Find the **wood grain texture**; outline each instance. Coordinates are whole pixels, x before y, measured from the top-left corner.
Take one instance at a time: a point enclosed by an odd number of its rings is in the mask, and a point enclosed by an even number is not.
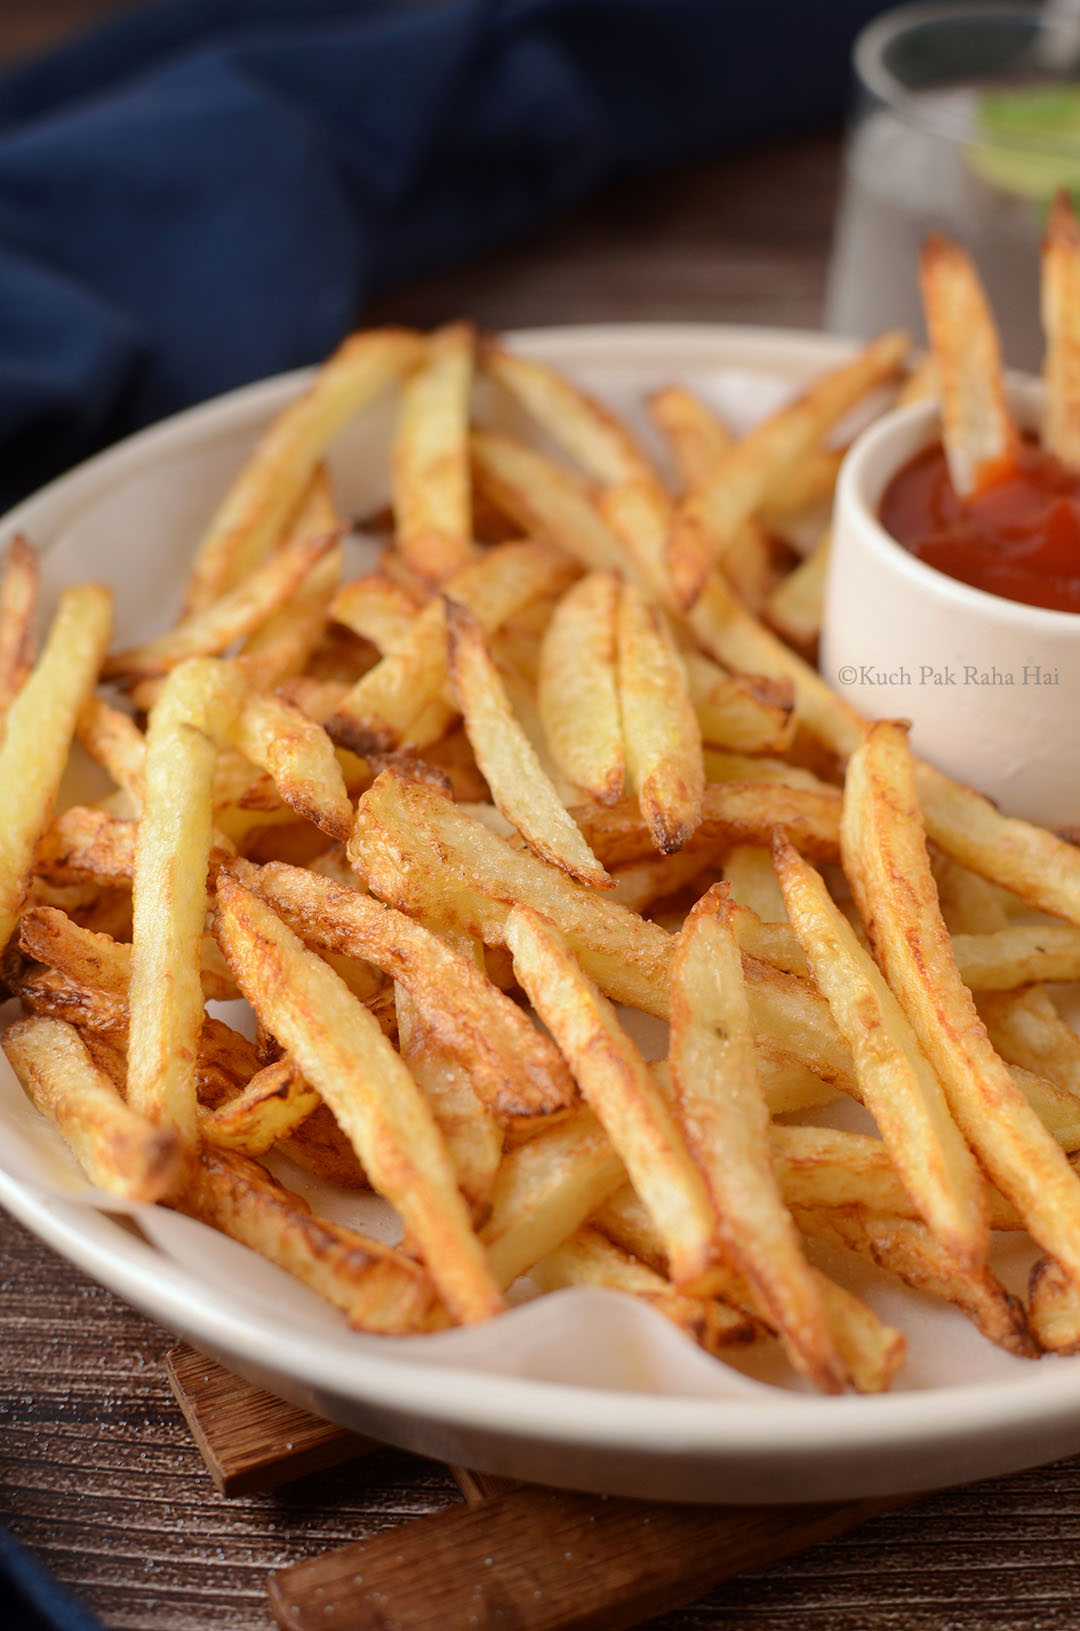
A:
[[[445,1627],[475,1626],[478,1631],[626,1631],[661,1610],[691,1602],[719,1581],[837,1535],[897,1503],[880,1501],[794,1507],[720,1508],[672,1506],[523,1487],[470,1506],[441,1513],[375,1539],[354,1543],[271,1576],[268,1590],[272,1608],[283,1631],[359,1631],[391,1625],[395,1631],[431,1631],[435,1602]]]
[[[249,1383],[184,1342],[170,1349],[163,1362],[169,1383],[218,1492],[229,1497],[277,1488],[281,1485],[342,1464],[377,1447],[374,1442],[329,1423]]]

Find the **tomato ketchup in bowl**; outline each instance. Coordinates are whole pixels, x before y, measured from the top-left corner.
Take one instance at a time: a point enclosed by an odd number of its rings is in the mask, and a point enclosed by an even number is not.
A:
[[[953,488],[943,445],[924,448],[891,478],[880,501],[879,515],[885,531],[914,556],[950,578],[1008,600],[1059,611],[1080,612],[1080,477],[1032,442],[1022,442],[1013,454],[985,471],[976,492],[963,498]]]
[[[1080,479],[1040,449],[1033,437],[1043,410],[1040,382],[1012,381],[1008,393],[1010,411],[1025,435],[1008,457],[982,470],[974,493],[960,498],[948,478],[938,404],[927,400],[887,413],[858,437],[848,453],[838,481],[821,643],[821,667],[828,682],[867,717],[910,719],[913,745],[926,760],[993,797],[1006,812],[1052,826],[1080,826],[1080,739],[1076,727],[1080,688]]]

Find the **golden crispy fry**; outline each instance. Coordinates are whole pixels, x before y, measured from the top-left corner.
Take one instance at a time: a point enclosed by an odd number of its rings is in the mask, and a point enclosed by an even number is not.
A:
[[[974,1267],[985,1260],[988,1238],[982,1180],[971,1154],[954,1121],[941,1086],[900,1005],[843,915],[831,900],[823,880],[784,840],[774,841],[773,858],[791,923],[802,943],[814,977],[852,1051],[861,1097],[876,1121],[905,1187],[923,1219],[953,1255]]]
[[[377,900],[329,879],[274,862],[260,868],[239,861],[232,869],[243,884],[264,899],[290,927],[325,950],[371,962],[406,989],[418,1008],[418,1022],[430,1032],[431,1040],[466,1070],[482,1102],[502,1121],[518,1115],[546,1115],[568,1104],[574,1096],[573,1082],[557,1050],[510,999],[492,985],[481,967],[441,936]]]
[[[725,1349],[754,1341],[761,1329],[751,1317],[714,1298],[698,1298],[680,1294],[663,1276],[620,1249],[598,1231],[584,1226],[570,1239],[532,1267],[530,1276],[545,1293],[572,1286],[611,1289],[628,1294],[657,1310],[711,1354],[722,1354]]]
[[[1020,1066],[1048,1080],[1074,1096],[1080,1109],[1080,1036],[1062,1019],[1048,994],[1036,987],[1023,991],[979,994],[977,1007],[996,1051],[1012,1065]]]
[[[735,445],[736,438],[715,412],[690,391],[678,385],[669,385],[650,394],[647,400],[650,415],[664,436],[682,486],[687,491],[702,488],[715,464]]]
[[[667,544],[672,522],[672,503],[653,481],[626,481],[605,489],[595,497],[597,509],[620,548],[624,570],[634,577],[659,604],[668,609],[675,609],[676,603],[669,576],[667,557]]]
[[[480,355],[483,372],[496,380],[517,399],[545,433],[596,482],[607,485],[634,479],[657,480],[650,463],[623,423],[606,408],[545,363],[510,352],[489,339],[482,344]]]
[[[373,893],[411,914],[470,931],[492,946],[504,945],[507,914],[518,900],[532,906],[559,924],[587,972],[612,999],[666,1018],[667,1010],[667,974],[672,946],[669,934],[524,852],[515,850],[473,816],[429,787],[384,771],[360,801],[348,856]]]
[[[405,560],[423,577],[440,583],[462,568],[474,552],[471,540],[471,509],[468,434],[469,400],[473,368],[474,332],[471,324],[459,322],[444,327],[428,337],[422,362],[403,382],[392,457],[394,511],[398,546]]]
[[[343,585],[335,596],[330,611],[332,618],[375,645],[383,656],[397,648],[407,635],[422,604],[385,574],[372,573]]]
[[[477,619],[466,609],[448,597],[446,607],[451,676],[467,734],[480,769],[502,814],[511,822],[534,853],[583,882],[604,888],[610,882],[602,865],[596,860],[544,771],[530,743],[512,711],[504,687]]]
[[[722,579],[714,572],[688,616],[689,625],[702,646],[714,658],[737,671],[789,680],[794,687],[798,720],[824,744],[842,757],[853,752],[861,740],[862,723],[856,711],[828,688],[824,681],[805,661],[762,626],[739,603]]]
[[[490,498],[526,532],[563,550],[589,570],[619,569],[621,562],[620,544],[595,508],[590,487],[579,477],[513,437],[501,433],[473,431],[470,443],[475,477],[485,495]]]
[[[430,1276],[402,1253],[354,1230],[315,1216],[301,1197],[289,1191],[254,1160],[232,1151],[203,1147],[190,1183],[173,1201],[177,1209],[248,1246],[304,1283],[345,1314],[353,1328],[396,1335],[438,1327],[442,1322]]]
[[[291,1134],[319,1107],[321,1101],[317,1092],[306,1083],[297,1066],[287,1057],[264,1067],[255,1074],[239,1094],[215,1110],[200,1109],[198,1114],[199,1132],[204,1143],[254,1156],[260,1155]]]
[[[566,1119],[547,1127],[505,1156],[495,1179],[490,1213],[481,1234],[496,1281],[504,1289],[566,1240],[626,1183],[626,1169],[593,1111],[583,1106]]]
[[[811,982],[786,973],[744,951],[742,961],[755,1038],[760,1051],[776,1062],[800,1064],[822,1080],[855,1097],[860,1095],[850,1050],[832,1017],[827,1003]]]
[[[1023,1304],[1003,1287],[987,1267],[971,1268],[959,1263],[923,1224],[858,1207],[827,1209],[795,1208],[794,1214],[801,1229],[810,1236],[849,1249],[918,1290],[948,1300],[967,1316],[987,1339],[1021,1358],[1038,1358],[1038,1348],[1029,1331]]]
[[[773,480],[814,448],[828,429],[874,387],[897,376],[910,343],[906,335],[891,332],[870,343],[853,361],[822,379],[797,400],[751,431],[712,467],[704,485],[690,494],[680,506],[668,545],[668,561],[679,604],[691,607],[703,587],[711,563],[723,564],[726,552],[738,541],[742,529],[760,507]]]
[[[919,1217],[883,1140],[863,1134],[802,1125],[775,1125],[770,1128],[770,1144],[776,1177],[788,1206],[818,1207],[857,1206],[902,1217]],[[1017,1230],[1023,1227],[1016,1210],[992,1188],[987,1189],[986,1197],[991,1229]]]
[[[828,1331],[822,1304],[772,1171],[768,1139],[769,1115],[758,1079],[750,1013],[726,890],[719,885],[705,894],[685,920],[672,966],[669,1058],[678,1119],[716,1207],[725,1251],[740,1264],[777,1329],[794,1364],[827,1392],[842,1392],[845,1380]]]
[[[805,977],[809,974],[807,957],[799,938],[787,923],[763,920],[753,909],[734,900],[729,891],[729,910],[732,929],[740,949],[784,972]]]
[[[1080,280],[1080,227],[1068,191],[1060,190],[1051,207],[1042,249],[1042,320],[1047,343],[1044,371],[1046,398],[1042,437],[1045,448],[1074,470],[1080,463]]]
[[[887,722],[873,726],[848,766],[842,837],[844,869],[882,967],[946,1093],[956,1121],[993,1182],[1013,1203],[1038,1242],[1080,1273],[1080,1184],[1055,1142],[1026,1101],[993,1048],[958,973],[938,907],[916,795],[914,767],[903,728]]]
[[[217,749],[243,699],[243,683],[231,666],[209,659],[193,659],[173,670],[150,716],[147,733],[144,806],[138,825],[133,865],[133,926],[129,996],[128,1102],[150,1121],[172,1127],[187,1150],[197,1143],[195,1057],[204,1014],[200,969],[212,835],[211,804]]]
[[[1018,438],[1005,401],[999,334],[974,263],[965,249],[937,234],[925,243],[920,258],[920,281],[928,334],[939,377],[945,451],[955,492],[966,495],[974,492],[988,467],[1010,456]]]
[[[1061,1355],[1072,1355],[1080,1350],[1080,1285],[1054,1258],[1043,1258],[1032,1267],[1029,1286],[1029,1315],[1032,1331],[1045,1351]]]
[[[1010,1067],[1010,1074],[1015,1084],[1054,1140],[1069,1154],[1080,1149],[1080,1102],[1075,1095],[1052,1081],[1016,1065]]]
[[[901,385],[896,398],[895,407],[904,407],[940,395],[940,385],[937,365],[932,353],[924,353],[911,368]]]
[[[735,843],[766,844],[775,830],[783,830],[799,851],[819,860],[832,861],[838,859],[841,798],[837,790],[827,787],[807,788],[763,781],[710,783],[704,788],[702,820],[686,846],[694,851],[721,854]],[[572,813],[593,850],[607,866],[623,866],[654,854],[651,832],[633,800],[627,799],[612,807],[577,806]]]
[[[422,356],[423,343],[417,335],[389,328],[348,337],[320,370],[310,388],[282,412],[263,435],[247,465],[232,484],[199,547],[189,581],[186,604],[187,613],[199,613],[253,571],[274,546],[307,487],[330,442],[344,425]]]
[[[767,621],[788,643],[807,656],[811,656],[816,649],[821,630],[824,596],[830,551],[831,535],[827,530],[810,554],[772,590],[766,601],[764,612]]]
[[[1069,981],[1080,978],[1080,928],[1061,924],[1014,924],[988,934],[954,934],[952,941],[953,953],[963,981],[971,991],[1004,991],[1042,981]]]
[[[658,1091],[636,1046],[622,1029],[611,1006],[578,966],[559,932],[533,908],[519,905],[509,915],[505,932],[516,975],[573,1070],[582,1091],[626,1165],[631,1182],[648,1209],[668,1253],[673,1278],[678,1283],[704,1271],[716,1225],[706,1189],[662,1095]]]
[[[448,649],[444,602],[436,598],[418,615],[406,637],[342,698],[325,724],[332,737],[357,752],[390,751],[403,746],[419,750],[445,733],[455,712],[446,700]],[[491,636],[510,617],[535,600],[567,586],[577,574],[572,562],[546,546],[529,542],[499,547],[448,580],[446,593],[472,611],[486,634]]]
[[[281,1151],[293,1162],[323,1181],[345,1189],[370,1193],[372,1188],[365,1171],[349,1141],[339,1127],[327,1105],[322,1103],[281,1143]]]
[[[168,1193],[180,1173],[180,1143],[169,1130],[154,1126],[125,1104],[110,1078],[97,1067],[75,1028],[56,1019],[32,1018],[10,1025],[3,1037],[3,1047],[12,1066],[37,1109],[54,1123],[92,1183],[105,1191],[137,1202],[152,1203]]]
[[[246,638],[235,660],[254,691],[268,690],[300,672],[313,654],[326,629],[329,610],[340,581],[344,558],[343,547],[338,543],[307,574],[293,595]],[[286,541],[292,543],[308,538],[340,534],[344,525],[336,513],[325,466],[318,466],[307,491],[287,529]]]
[[[50,969],[27,970],[25,966],[21,969],[10,969],[6,975],[6,983],[12,994],[19,997],[26,1012],[68,1022],[82,1031],[89,1031],[125,1041],[128,1025],[128,1006],[126,998],[74,979],[61,971]]]
[[[95,682],[109,636],[112,601],[107,591],[93,584],[64,591],[39,662],[18,692],[7,711],[6,730],[0,750],[0,949],[8,942],[28,889],[37,847],[49,822],[79,713]]]
[[[136,809],[141,808],[145,792],[145,738],[132,718],[97,695],[89,696],[79,713],[76,730],[79,741],[92,758],[105,769],[116,783],[128,793]]]
[[[218,883],[219,936],[237,982],[267,1028],[294,1058],[305,1077],[320,1093],[356,1150],[373,1185],[399,1212],[453,1315],[464,1322],[487,1318],[502,1306],[429,1108],[403,1062],[383,1036],[377,1022],[318,955],[307,950],[264,902],[224,873]]]
[[[0,582],[0,744],[3,739],[4,719],[11,704],[27,677],[33,665],[36,642],[36,622],[39,588],[39,570],[36,552],[25,537],[17,535],[9,545]]]
[[[196,1087],[198,1104],[212,1109],[217,1108],[240,1093],[267,1060],[263,1059],[253,1043],[219,1019],[207,1015],[203,1021],[196,1064]]]
[[[839,470],[847,450],[843,448],[821,447],[811,450],[778,477],[763,501],[761,515],[766,526],[783,529],[785,525],[804,512],[832,502]]]
[[[686,672],[661,614],[630,582],[624,585],[618,613],[618,691],[628,775],[655,847],[665,854],[682,848],[700,825],[703,812],[704,776],[701,733],[690,697]]]
[[[595,572],[583,578],[560,599],[544,635],[540,655],[537,701],[548,748],[558,771],[585,795],[607,805],[617,801],[623,791],[625,759],[617,682],[617,620],[621,585],[616,574]]]
[[[19,924],[19,946],[25,955],[62,973],[73,981],[126,999],[130,980],[131,946],[108,935],[83,928],[56,907],[38,906],[24,911]],[[223,1001],[234,1000],[238,992],[215,944],[210,938],[203,938],[201,977],[205,996],[209,999]]]
[[[860,1393],[885,1392],[905,1359],[907,1343],[902,1334],[883,1322],[865,1303],[814,1268],[810,1273],[824,1309],[832,1342],[851,1385]],[[594,1226],[601,1232],[659,1272],[666,1271],[663,1251],[645,1212],[632,1190],[627,1185],[594,1216]],[[708,1271],[696,1296],[720,1296],[769,1327],[769,1317],[753,1289],[735,1265],[724,1258]]]
[[[1002,817],[988,799],[962,784],[953,781],[921,761],[916,768],[918,800],[928,836],[958,862],[1007,889],[1032,906],[1080,925],[1080,850],[1051,833],[1019,819]]]
[[[732,898],[740,905],[752,910],[763,923],[783,923],[787,921],[786,905],[769,849],[763,846],[739,845],[729,851],[724,862],[723,877],[730,887]]]
[[[336,536],[332,535],[302,539],[283,547],[233,590],[200,612],[191,615],[171,630],[142,645],[110,656],[102,669],[106,677],[140,678],[165,674],[185,659],[221,653],[236,640],[251,634],[293,597],[308,575],[336,546]]]
[[[709,659],[696,652],[684,651],[683,656],[693,704],[704,741],[712,746],[742,754],[767,754],[784,753],[791,747],[795,736],[795,696],[791,680],[746,674],[726,674]]]
[[[309,720],[296,706],[277,696],[250,696],[244,701],[231,732],[232,741],[250,761],[269,772],[281,797],[289,807],[340,842],[347,841],[352,829],[353,811],[332,742],[320,725]]]
[[[493,1187],[502,1156],[503,1132],[496,1119],[478,1097],[467,1071],[451,1057],[419,1016],[414,1001],[402,984],[394,986],[399,1050],[418,1086],[426,1097],[442,1137],[460,1189],[475,1221],[482,1221],[489,1211]]]
[[[770,1114],[774,1116],[821,1107],[835,1101],[841,1091],[834,1083],[826,1082],[807,1067],[790,1060],[772,1058],[766,1055],[758,1042],[758,1075]]]
[[[670,856],[659,856],[635,862],[614,870],[611,875],[615,885],[610,898],[634,912],[641,913],[658,902],[679,894],[694,884],[703,872],[712,869],[710,855],[685,850]]]

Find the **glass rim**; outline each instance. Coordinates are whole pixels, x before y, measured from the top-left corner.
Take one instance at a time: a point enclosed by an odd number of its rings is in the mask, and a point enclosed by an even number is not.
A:
[[[857,84],[903,120],[923,132],[953,142],[971,143],[976,133],[947,118],[928,116],[925,106],[884,64],[884,51],[893,40],[908,29],[945,22],[978,26],[997,20],[1021,25],[1033,35],[1059,39],[1071,45],[1080,59],[1080,13],[1069,16],[1009,0],[989,0],[975,7],[967,0],[916,0],[889,9],[865,25],[856,36],[852,48],[852,65]],[[978,131],[979,146],[1058,157],[1075,157],[1080,149],[1080,131],[1073,142],[1009,133]],[[1075,85],[1080,99],[1080,77],[1070,80],[1043,67],[1032,77],[1035,84]]]

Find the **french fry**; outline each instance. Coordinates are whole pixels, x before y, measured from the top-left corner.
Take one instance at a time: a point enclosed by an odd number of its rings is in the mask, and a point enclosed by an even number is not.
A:
[[[1044,370],[1046,398],[1042,437],[1045,448],[1074,470],[1080,463],[1080,410],[1076,397],[1080,386],[1080,227],[1068,191],[1058,191],[1050,210],[1042,248],[1041,303],[1042,321],[1047,343]]]
[[[988,468],[1011,455],[1018,438],[1005,401],[1000,341],[994,319],[973,261],[965,249],[937,234],[925,243],[920,258],[920,285],[930,344],[937,367],[941,395],[944,445],[952,484],[957,494],[968,495],[975,491]]]
[[[312,568],[291,598],[246,638],[235,660],[254,691],[268,690],[301,671],[314,651],[326,627],[329,608],[339,584],[344,560],[342,545],[336,545]],[[290,543],[309,538],[341,533],[343,526],[335,507],[327,469],[319,464],[295,510],[285,525],[285,541]]]
[[[177,1209],[238,1241],[287,1271],[344,1313],[353,1328],[396,1335],[436,1328],[443,1322],[429,1275],[400,1251],[312,1213],[304,1199],[285,1188],[257,1162],[236,1152],[203,1146],[189,1184],[172,1202]]]
[[[832,501],[840,468],[847,448],[820,447],[811,450],[778,477],[762,502],[761,517],[766,526],[781,529],[804,512],[813,510]]]
[[[695,851],[721,854],[736,843],[767,844],[775,830],[783,830],[799,851],[823,862],[838,859],[841,800],[838,791],[820,784],[810,789],[763,781],[709,783],[704,789],[701,820],[686,846]],[[606,866],[625,866],[655,853],[651,829],[632,798],[611,807],[581,805],[572,812],[592,849]]]
[[[716,1226],[707,1191],[667,1105],[650,1076],[641,1054],[617,1021],[613,1009],[579,967],[559,932],[533,908],[517,905],[510,914],[505,930],[517,977],[569,1063],[581,1089],[624,1162],[632,1184],[648,1208],[669,1257],[673,1279],[678,1283],[704,1271]]]
[[[407,780],[395,771],[384,771],[359,802],[356,827],[349,848],[350,861],[375,895],[413,915],[466,929],[494,947],[504,945],[508,911],[519,900],[559,922],[586,971],[612,999],[666,1018],[667,1010],[667,975],[672,946],[669,934],[524,852],[515,850],[476,818],[429,787]]]
[[[513,437],[501,433],[473,431],[470,444],[475,477],[483,492],[531,536],[544,540],[578,560],[588,570],[617,570],[622,563],[618,541],[597,511],[589,485],[573,473]]]
[[[927,352],[920,356],[911,368],[899,388],[894,406],[903,407],[940,395],[940,385],[936,360],[931,352]]]
[[[732,899],[742,906],[749,908],[763,922],[783,923],[787,921],[787,908],[773,862],[770,849],[763,846],[739,845],[729,851],[724,862],[723,877],[730,887]]]
[[[321,726],[308,719],[298,707],[279,697],[250,695],[240,708],[231,732],[231,740],[251,762],[270,773],[280,796],[289,807],[339,842],[347,841],[352,829],[353,811],[332,742]]]
[[[393,750],[404,746],[420,749],[444,735],[455,713],[442,697],[448,682],[448,648],[444,602],[440,597],[424,608],[399,646],[392,650],[339,701],[325,724],[332,737],[358,753]],[[528,542],[503,546],[449,579],[445,587],[448,595],[472,611],[487,635],[493,635],[506,620],[535,600],[567,586],[578,573],[568,558],[543,545]]]
[[[603,889],[610,881],[559,798],[511,708],[503,684],[478,621],[467,609],[448,598],[446,603],[450,672],[467,734],[480,769],[502,814],[512,823],[535,854],[583,882]]]
[[[26,956],[61,972],[74,981],[126,998],[130,978],[131,946],[106,934],[83,928],[58,908],[37,905],[24,911],[19,922],[19,946]],[[201,979],[204,993],[208,1000],[228,1001],[237,998],[236,988],[215,943],[208,937],[204,937],[201,950]]]
[[[141,807],[145,794],[145,738],[132,718],[97,695],[90,695],[82,706],[76,723],[76,733],[81,744],[93,759],[104,768],[120,788],[128,793],[137,811]]]
[[[238,639],[251,634],[290,599],[320,562],[337,546],[335,534],[301,539],[280,549],[233,590],[167,632],[139,646],[109,656],[103,667],[104,677],[143,678],[163,675],[188,658],[219,654]]]
[[[371,1193],[372,1185],[349,1140],[341,1130],[328,1106],[322,1102],[281,1144],[281,1152],[303,1169],[325,1182],[347,1190]]]
[[[424,578],[440,583],[462,568],[474,552],[471,540],[471,509],[468,434],[469,399],[473,367],[474,333],[470,323],[453,323],[438,330],[427,339],[423,359],[402,385],[392,457],[393,501],[398,546],[405,560]]]
[[[1080,1107],[1080,1037],[1061,1017],[1048,994],[1037,987],[1014,992],[979,993],[976,1005],[995,1049],[1005,1060],[1047,1079],[1074,1096]]]
[[[0,750],[0,949],[9,940],[28,889],[38,845],[48,825],[80,711],[95,682],[109,637],[112,605],[110,593],[94,584],[64,591],[38,663],[15,696],[7,711],[6,730]]]
[[[773,754],[786,752],[792,745],[795,735],[795,697],[791,680],[746,674],[727,674],[700,653],[685,650],[682,655],[689,683],[691,697],[704,742],[716,747],[741,754]]]
[[[1013,924],[996,931],[984,934],[955,934],[952,939],[953,954],[964,983],[973,992],[1011,990],[1038,982],[1072,981],[1080,977],[1080,928],[1062,924]]]
[[[212,835],[212,790],[218,747],[243,699],[243,681],[228,664],[197,657],[174,669],[151,713],[147,731],[144,806],[138,825],[133,862],[133,923],[129,989],[128,1102],[152,1123],[171,1127],[188,1153],[197,1143],[195,1061],[204,1012],[200,969]]]
[[[490,339],[481,345],[480,356],[482,371],[503,386],[533,418],[543,431],[593,480],[606,486],[635,479],[657,481],[652,467],[633,437],[617,417],[547,364],[509,351]]]
[[[154,1126],[125,1104],[110,1078],[96,1066],[75,1028],[55,1019],[34,1017],[10,1025],[3,1037],[4,1052],[36,1108],[53,1122],[92,1183],[103,1190],[135,1202],[150,1204],[167,1194],[179,1176],[181,1148],[171,1131]]]
[[[377,1022],[317,955],[307,950],[270,908],[234,879],[223,873],[218,882],[218,934],[238,984],[268,1029],[295,1059],[304,1076],[325,1100],[359,1156],[374,1188],[397,1209],[416,1243],[449,1310],[464,1323],[488,1317],[503,1306],[483,1252],[471,1229],[469,1217],[429,1107],[399,1056],[383,1036]]]
[[[495,1178],[489,1215],[481,1233],[496,1282],[504,1289],[564,1242],[626,1183],[626,1169],[592,1110],[582,1106],[566,1119],[549,1126],[505,1155]]]
[[[798,719],[825,745],[844,758],[855,750],[861,738],[862,722],[855,709],[834,693],[804,660],[772,634],[740,605],[723,580],[714,572],[688,615],[689,626],[707,654],[734,670],[792,682]]]
[[[302,497],[315,470],[337,432],[423,355],[420,337],[403,330],[390,328],[349,336],[317,374],[313,384],[271,424],[219,507],[197,552],[188,587],[185,610],[190,614],[201,612],[252,572],[275,546],[284,525]]]
[[[751,431],[712,466],[704,485],[690,494],[680,506],[668,545],[668,564],[679,605],[691,607],[701,591],[712,563],[723,565],[725,553],[738,541],[742,527],[754,516],[776,476],[812,450],[826,432],[871,389],[897,376],[908,348],[908,337],[901,333],[888,333],[871,342],[855,359],[818,382],[794,402]]]
[[[827,1392],[843,1392],[844,1376],[830,1338],[822,1304],[773,1174],[768,1141],[768,1112],[758,1079],[750,1013],[726,890],[718,885],[701,898],[686,920],[672,965],[669,1059],[678,1119],[716,1207],[724,1247],[746,1273],[795,1365]]]
[[[657,902],[679,894],[694,884],[704,871],[711,871],[711,856],[685,850],[669,856],[659,856],[630,863],[613,871],[611,875],[615,886],[610,898],[634,912],[643,913]]]
[[[585,795],[606,805],[617,801],[623,792],[625,759],[617,680],[617,626],[620,586],[617,574],[594,572],[581,579],[562,596],[549,623],[541,647],[537,701],[548,748],[558,771]]]
[[[998,1189],[1012,1201],[1038,1243],[1080,1275],[1080,1185],[1062,1152],[1016,1086],[991,1044],[959,975],[938,906],[916,795],[915,771],[903,728],[885,721],[869,728],[864,744],[848,763],[842,835],[844,869],[884,972],[944,1089],[957,1124]]]
[[[809,555],[774,587],[766,600],[764,614],[769,625],[801,653],[810,657],[816,649],[821,630],[825,588],[830,553],[831,535],[827,530]]]
[[[483,1104],[503,1122],[518,1115],[547,1115],[569,1104],[575,1095],[572,1079],[555,1047],[529,1021],[516,1004],[491,984],[483,969],[442,936],[358,890],[277,862],[258,867],[239,861],[231,868],[240,881],[265,901],[293,930],[325,950],[373,963],[406,990],[418,1008],[417,1022],[430,1031],[433,1042],[465,1069]]]
[[[1029,905],[1080,925],[1080,850],[1049,832],[1019,819],[1002,816],[987,798],[920,761],[916,769],[918,800],[928,837],[963,865],[1016,894]]]
[[[796,1207],[793,1212],[801,1229],[809,1236],[852,1251],[914,1288],[949,1301],[973,1322],[985,1338],[1020,1358],[1037,1358],[1039,1351],[1029,1329],[1023,1304],[1006,1290],[987,1267],[973,1268],[960,1263],[923,1224],[858,1207],[818,1209]]]
[[[653,481],[624,481],[595,495],[597,509],[620,548],[623,566],[663,608],[675,610],[676,603],[670,579],[667,558],[667,544],[672,522],[672,503]]]
[[[396,649],[405,639],[422,604],[385,574],[372,573],[341,586],[330,607],[331,617],[376,646],[382,655]]]
[[[1032,1267],[1029,1285],[1029,1315],[1032,1332],[1045,1351],[1065,1356],[1080,1352],[1080,1289],[1075,1278],[1054,1258],[1042,1258]]]
[[[712,469],[735,444],[736,438],[716,413],[690,391],[678,385],[669,385],[650,394],[647,403],[651,417],[664,436],[682,486],[686,492],[701,488],[706,482]]]
[[[36,644],[36,620],[39,590],[39,571],[36,553],[25,536],[17,535],[8,547],[0,583],[0,744],[3,739],[4,719],[11,704],[32,669]]]
[[[215,1110],[200,1108],[198,1115],[199,1134],[203,1142],[217,1148],[232,1149],[251,1156],[259,1156],[294,1132],[321,1104],[320,1096],[305,1081],[294,1063],[286,1057],[264,1067],[253,1076],[240,1093]]]
[[[542,1291],[549,1292],[572,1286],[618,1290],[657,1310],[709,1353],[721,1356],[725,1349],[753,1341],[761,1332],[755,1320],[715,1298],[698,1298],[681,1294],[658,1273],[618,1248],[600,1232],[586,1226],[531,1268],[531,1277]]]
[[[874,1117],[906,1189],[924,1221],[954,1256],[973,1267],[985,1260],[988,1242],[982,1180],[971,1154],[952,1117],[945,1094],[900,1005],[845,918],[832,901],[822,879],[785,840],[774,840],[773,858],[790,921],[803,945],[816,983],[829,1004],[835,1022],[851,1048],[862,1099]]]
[[[690,697],[686,672],[660,612],[629,582],[623,586],[618,612],[618,693],[628,775],[655,847],[665,854],[681,849],[701,823],[703,813],[704,779],[701,732]]]

